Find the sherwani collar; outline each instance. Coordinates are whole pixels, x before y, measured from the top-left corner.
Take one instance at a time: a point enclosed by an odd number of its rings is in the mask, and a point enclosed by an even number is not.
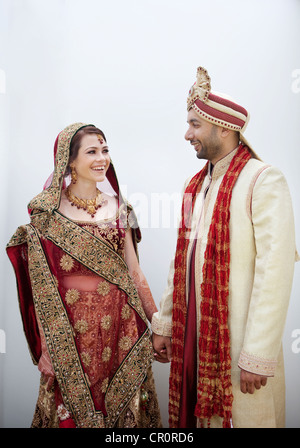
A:
[[[232,160],[236,153],[238,149],[238,147],[234,148],[231,152],[221,159],[214,165],[212,165],[210,161],[209,163],[209,167],[208,172],[212,179],[215,180],[221,176],[225,174],[229,167]]]

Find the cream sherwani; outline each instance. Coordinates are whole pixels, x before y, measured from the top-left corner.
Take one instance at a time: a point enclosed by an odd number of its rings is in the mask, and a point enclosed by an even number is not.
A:
[[[232,374],[233,396],[232,423],[234,427],[282,427],[285,423],[285,392],[284,371],[281,340],[283,334],[294,272],[295,252],[294,222],[290,195],[285,179],[280,171],[256,159],[250,159],[242,171],[233,190],[230,212],[230,247],[229,324],[231,343]],[[216,164],[212,172],[206,176],[201,191],[196,200],[193,215],[189,253],[196,237],[195,269],[198,337],[199,333],[202,269],[208,234],[215,202],[220,185],[225,174],[236,151],[236,149]],[[152,329],[154,333],[171,337],[174,260],[172,260],[168,280],[168,284],[161,301],[160,310],[153,316]],[[268,376],[267,385],[251,394],[243,394],[240,390],[240,368],[255,373]],[[221,418],[213,417],[211,426],[222,426]],[[187,280],[189,277],[189,269],[187,269]],[[187,281],[187,293],[190,286]]]

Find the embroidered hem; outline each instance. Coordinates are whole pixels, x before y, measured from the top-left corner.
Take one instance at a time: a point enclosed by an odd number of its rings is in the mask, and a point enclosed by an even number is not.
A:
[[[152,332],[158,335],[169,337],[173,336],[172,335],[172,323],[170,322],[165,322],[160,320],[154,315],[153,314],[151,325]]]
[[[242,369],[259,375],[268,376],[274,376],[277,364],[277,360],[268,359],[256,356],[242,351],[239,359],[238,366]]]

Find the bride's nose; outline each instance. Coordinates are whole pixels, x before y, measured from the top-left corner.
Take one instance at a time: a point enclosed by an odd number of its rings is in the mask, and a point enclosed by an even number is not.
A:
[[[105,157],[103,153],[101,152],[103,151],[100,151],[96,153],[96,159],[97,161],[101,161],[105,160]]]

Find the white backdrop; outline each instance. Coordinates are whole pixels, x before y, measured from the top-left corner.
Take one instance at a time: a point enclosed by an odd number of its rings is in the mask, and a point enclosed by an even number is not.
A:
[[[158,305],[165,286],[170,261],[175,249],[176,239],[175,218],[179,208],[178,198],[185,179],[203,166],[188,143],[183,138],[186,128],[186,98],[188,90],[194,82],[198,64],[206,67],[212,79],[212,89],[229,93],[250,111],[251,117],[246,136],[262,159],[281,168],[289,183],[294,205],[298,247],[300,215],[299,197],[300,87],[300,0],[136,0],[0,0],[0,140],[1,152],[0,175],[1,188],[0,275],[0,427],[26,427],[30,425],[37,396],[39,375],[31,360],[24,337],[19,313],[14,275],[5,251],[5,245],[18,226],[28,222],[26,205],[41,189],[52,168],[54,139],[65,126],[76,121],[91,122],[105,131],[120,182],[127,197],[136,208],[143,234],[140,250],[141,263]],[[284,338],[287,390],[287,427],[300,427],[300,341],[299,262],[295,269],[295,278]],[[167,427],[168,366],[155,364],[154,368],[164,423]]]

